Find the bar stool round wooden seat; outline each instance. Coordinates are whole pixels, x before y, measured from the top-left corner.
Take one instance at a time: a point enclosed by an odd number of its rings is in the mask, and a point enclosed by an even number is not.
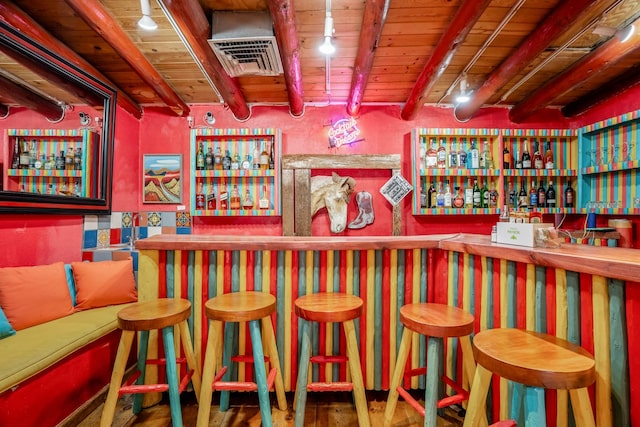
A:
[[[476,371],[464,423],[464,427],[475,426],[480,415],[485,413],[486,398],[492,375],[492,373],[528,387],[569,390],[576,425],[589,427],[595,424],[587,389],[596,380],[595,363],[593,357],[583,348],[567,341],[547,334],[508,328],[488,329],[477,334],[474,339],[474,354],[478,365]],[[536,407],[544,407],[544,401],[540,401]],[[525,407],[529,398],[525,400]]]
[[[257,391],[263,426],[272,426],[271,407],[269,397],[269,390],[275,387],[279,410],[285,411],[287,406],[279,358],[270,315],[276,311],[276,298],[268,293],[249,291],[245,292],[234,292],[220,295],[205,302],[205,314],[212,321],[207,341],[197,422],[197,426],[209,426],[212,392],[216,389],[222,391],[220,408],[223,412],[228,409],[228,391]],[[219,350],[223,347],[223,322],[227,323],[248,322],[252,346],[253,356],[233,356],[229,360],[254,363],[255,382],[222,381],[228,369],[225,365],[216,373],[216,366],[221,364],[217,359]],[[235,337],[228,333],[224,333],[224,354],[230,354]],[[261,320],[268,357],[265,358],[260,329]],[[269,374],[266,373],[265,362],[269,362],[271,367]]]
[[[363,308],[363,300],[357,296],[341,293],[320,293],[302,296],[295,301],[295,312],[297,316],[304,320],[303,324],[298,369],[299,369],[295,397],[295,426],[300,427],[304,426],[305,410],[308,391],[353,391],[359,427],[368,427],[370,423],[354,323],[354,319],[361,316]],[[311,322],[332,323],[342,323],[346,340],[346,356],[342,355],[327,356],[323,355],[311,356]],[[347,363],[351,377],[352,382],[308,382],[309,368],[310,363],[324,364],[329,363]]]
[[[171,419],[174,427],[182,427],[182,414],[179,394],[185,389],[191,379],[197,398],[200,388],[200,374],[193,351],[192,340],[188,329],[187,320],[191,312],[191,303],[185,299],[163,298],[149,301],[134,303],[118,312],[118,325],[122,333],[115,361],[108,393],[101,417],[101,427],[110,426],[113,420],[118,397],[124,394],[135,394],[132,411],[137,414],[142,410],[142,393],[169,392]],[[165,359],[147,359],[149,335],[150,330],[162,330],[165,355]],[[137,371],[122,386],[122,382],[135,332],[139,332],[139,352],[137,362]],[[166,384],[144,384],[147,364],[166,365]],[[174,338],[174,328],[177,324],[185,358],[176,358]],[[189,368],[179,383],[177,364],[185,363],[185,359]]]
[[[452,306],[430,303],[416,303],[404,305],[400,310],[400,320],[404,327],[396,364],[392,378],[384,418],[384,426],[391,426],[399,394],[425,418],[424,426],[436,426],[437,409],[460,403],[468,399],[469,394],[462,386],[444,375],[441,380],[451,387],[456,393],[438,401],[438,375],[443,366],[441,353],[443,349],[443,338],[458,337],[462,349],[463,367],[470,383],[475,372],[475,368],[469,335],[473,332],[474,324],[474,318],[471,314]],[[427,358],[430,368],[421,367],[405,372],[405,367],[414,332],[428,337]],[[423,407],[401,386],[402,379],[426,374],[426,381],[425,402]]]

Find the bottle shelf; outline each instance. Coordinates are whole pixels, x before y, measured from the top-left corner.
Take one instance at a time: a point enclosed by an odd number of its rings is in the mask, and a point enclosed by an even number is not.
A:
[[[549,176],[558,176],[562,177],[567,176],[577,176],[577,171],[572,169],[503,169],[502,172],[504,176],[515,177],[526,177]]]
[[[486,176],[490,176],[494,177],[500,175],[500,170],[496,169],[471,169],[461,168],[457,169],[443,168],[436,168],[432,169],[426,169],[420,172],[420,175],[425,177],[438,176],[460,176],[465,177]]]
[[[632,161],[619,162],[615,163],[592,166],[580,169],[580,173],[584,175],[592,175],[604,173],[614,172],[618,172],[626,170],[632,170],[640,168],[640,160],[634,160]]]
[[[438,207],[434,208],[423,208],[419,209],[419,215],[440,215],[444,214],[449,215],[488,215],[499,214],[500,208],[464,208],[442,207]]]
[[[217,209],[213,210],[209,209],[205,210],[200,209],[196,209],[192,211],[192,216],[246,216],[250,217],[257,216],[273,216],[278,215],[274,209],[233,209],[235,210],[227,209]]]
[[[271,177],[275,177],[276,173],[274,169],[240,169],[236,170],[195,170],[195,177],[208,178],[215,178],[238,177],[256,178]]]
[[[64,178],[79,178],[83,177],[83,172],[80,170],[50,170],[28,169],[7,169],[7,176],[22,177],[41,177]]]

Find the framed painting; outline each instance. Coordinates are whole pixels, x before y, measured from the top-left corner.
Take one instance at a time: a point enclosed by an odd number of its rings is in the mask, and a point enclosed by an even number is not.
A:
[[[144,154],[143,159],[143,203],[177,204],[182,202],[182,154]]]

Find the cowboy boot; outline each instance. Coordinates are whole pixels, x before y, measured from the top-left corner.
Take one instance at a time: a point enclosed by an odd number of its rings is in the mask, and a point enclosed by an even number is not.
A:
[[[372,224],[374,220],[374,214],[372,202],[372,195],[368,192],[363,191],[356,194],[356,202],[358,206],[359,210],[359,214],[352,222],[348,224],[348,229],[359,229],[363,228],[367,225]]]

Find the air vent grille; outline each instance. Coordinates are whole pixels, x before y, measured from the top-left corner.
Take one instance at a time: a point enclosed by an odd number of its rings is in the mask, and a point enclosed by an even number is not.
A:
[[[279,51],[273,31],[270,15],[266,11],[236,12],[224,12],[212,13],[212,37],[208,42],[224,68],[231,77],[246,75],[275,76],[283,72]]]

